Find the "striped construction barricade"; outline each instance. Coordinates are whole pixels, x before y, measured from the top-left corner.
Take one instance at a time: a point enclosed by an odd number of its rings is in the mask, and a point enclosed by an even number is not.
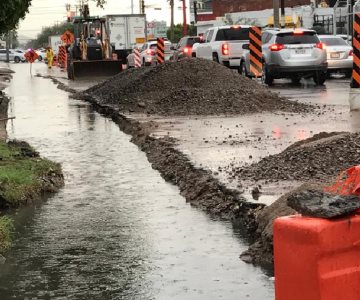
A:
[[[263,72],[262,53],[261,28],[256,26],[254,26],[250,28],[249,33],[249,38],[250,42],[249,46],[250,52],[250,72],[256,77],[261,77]]]

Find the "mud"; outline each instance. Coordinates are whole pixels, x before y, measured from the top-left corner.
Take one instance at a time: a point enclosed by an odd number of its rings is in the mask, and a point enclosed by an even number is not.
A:
[[[262,159],[259,162],[242,167],[230,168],[229,174],[239,179],[246,179],[255,181],[265,180],[269,182],[284,181],[317,182],[331,182],[342,171],[348,168],[359,164],[360,158],[360,133],[321,133],[311,138],[294,144],[278,154],[269,156]]]
[[[287,201],[287,205],[292,208],[296,211],[304,216],[314,217],[319,218],[324,218],[328,219],[346,216],[353,213],[360,208],[360,198],[355,195],[336,195],[315,190],[306,190],[299,193],[295,193],[290,196]]]
[[[288,206],[287,201],[293,194],[297,194],[310,189],[320,191],[323,186],[316,184],[309,184],[307,183],[282,196],[272,204],[266,207],[257,214],[255,221],[258,225],[253,237],[254,237],[254,243],[250,245],[249,249],[242,253],[240,257],[244,262],[266,266],[273,269],[273,222],[277,217],[292,215],[297,213],[294,209]]]
[[[214,62],[200,59],[190,59],[179,62],[170,62],[153,67],[127,70],[106,81],[78,94],[75,98],[84,99],[90,96],[100,104],[116,106],[119,111],[126,113],[131,112],[161,115],[198,115],[243,114],[267,111],[283,111],[301,113],[312,111],[315,107],[294,101],[290,101],[272,92],[267,88]]]

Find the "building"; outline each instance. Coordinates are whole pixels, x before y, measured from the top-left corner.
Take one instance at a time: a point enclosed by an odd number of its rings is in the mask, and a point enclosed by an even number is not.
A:
[[[198,12],[198,21],[207,21],[216,19],[217,17],[221,17],[228,13],[250,11],[257,11],[261,10],[270,9],[273,7],[273,0],[197,0]],[[285,0],[286,7],[291,7],[304,5],[308,5],[314,1],[308,0]],[[190,5],[191,21],[195,20],[194,19],[194,0],[190,0]]]

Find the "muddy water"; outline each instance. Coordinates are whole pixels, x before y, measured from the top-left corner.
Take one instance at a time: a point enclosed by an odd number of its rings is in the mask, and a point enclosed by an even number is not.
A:
[[[0,266],[0,299],[216,299],[273,299],[273,284],[260,269],[247,265],[238,259],[239,254],[245,247],[238,232],[229,224],[211,220],[201,212],[191,208],[179,194],[177,188],[164,182],[157,172],[152,169],[144,154],[129,141],[130,137],[124,134],[109,120],[97,114],[85,103],[69,99],[67,93],[57,90],[49,80],[29,77],[27,65],[13,65],[17,72],[8,93],[13,97],[9,114],[17,118],[7,126],[11,138],[25,139],[37,148],[42,155],[62,163],[66,179],[66,187],[44,203],[20,210],[16,215],[16,237],[14,247],[7,255],[6,263]]]

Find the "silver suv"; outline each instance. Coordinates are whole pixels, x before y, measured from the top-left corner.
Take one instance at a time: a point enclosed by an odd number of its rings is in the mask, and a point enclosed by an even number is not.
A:
[[[298,29],[268,30],[263,33],[262,38],[263,61],[264,67],[263,73],[265,83],[271,85],[274,79],[281,78],[290,78],[293,83],[298,83],[302,77],[312,77],[314,81],[317,85],[321,85],[326,81],[327,65],[327,59],[326,50],[323,43],[321,43],[315,31],[307,29]]]

